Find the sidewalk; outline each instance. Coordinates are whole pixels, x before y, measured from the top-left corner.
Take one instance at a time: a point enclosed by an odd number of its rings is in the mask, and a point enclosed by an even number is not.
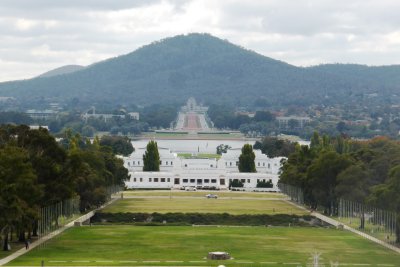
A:
[[[365,233],[357,230],[329,217],[317,212],[314,211],[309,214],[327,223],[336,227],[340,225],[342,225],[344,229],[350,231],[367,239],[394,251],[400,254],[400,248],[394,246],[376,238]],[[304,210],[308,210],[306,208],[290,201],[286,202],[290,203],[295,206]]]
[[[2,259],[0,259],[0,266],[2,266],[6,264],[20,256],[28,252],[32,249],[33,249],[63,232],[68,229],[74,226],[75,222],[83,222],[91,218],[97,210],[101,209],[117,200],[118,198],[112,198],[111,200],[100,207],[74,220],[62,227],[52,232],[38,240],[30,244],[29,249],[27,249],[24,247],[8,256]]]

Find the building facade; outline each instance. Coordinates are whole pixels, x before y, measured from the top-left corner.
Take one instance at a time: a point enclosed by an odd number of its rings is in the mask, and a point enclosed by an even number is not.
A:
[[[241,149],[231,149],[224,153],[220,159],[212,158],[200,158],[196,157],[188,158],[178,157],[177,153],[173,153],[167,148],[159,148],[160,162],[160,172],[143,172],[143,155],[147,149],[139,148],[129,156],[124,158],[124,166],[129,170],[130,180],[126,182],[126,187],[132,189],[138,189],[142,188],[151,189],[174,189],[192,187],[204,189],[228,189],[230,182],[237,180],[243,182],[243,190],[262,190],[257,188],[257,182],[271,182],[273,186],[269,191],[279,191],[277,186],[282,157],[270,158],[259,150],[254,150],[256,156],[255,161],[257,173],[240,173],[238,169],[239,157],[241,153]]]

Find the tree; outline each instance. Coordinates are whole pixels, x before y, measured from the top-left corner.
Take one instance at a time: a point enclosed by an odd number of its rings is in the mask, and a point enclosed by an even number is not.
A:
[[[143,156],[143,162],[144,166],[143,167],[143,171],[159,171],[160,169],[160,159],[158,149],[157,142],[153,141],[150,141],[147,145],[145,154]]]
[[[227,150],[231,148],[229,145],[227,145],[221,144],[217,146],[216,151],[217,154],[222,155],[222,153],[227,153]]]
[[[256,187],[259,188],[272,188],[273,186],[272,180],[270,179],[267,181],[258,181]]]
[[[353,202],[362,203],[361,207],[362,209],[360,215],[360,229],[364,229],[365,225],[365,216],[363,208],[365,203],[366,198],[369,192],[370,183],[368,183],[369,179],[369,173],[362,166],[358,165],[351,165],[340,173],[337,177],[337,184],[335,189],[335,193],[338,197],[342,197]]]
[[[104,146],[108,146],[112,148],[113,153],[118,154],[120,154],[126,156],[130,155],[134,150],[131,141],[128,137],[124,136],[125,137],[119,136],[103,136],[100,141],[100,145]]]
[[[287,157],[292,153],[296,150],[295,149],[296,143],[291,142],[286,140],[281,140],[275,137],[264,137],[262,141],[257,141],[254,146],[254,149],[259,149],[263,152],[262,153],[266,154],[270,157],[278,157],[280,156]]]
[[[8,251],[8,236],[11,229],[16,226],[20,228],[16,230],[21,232],[21,226],[30,224],[33,220],[38,218],[39,201],[42,194],[42,187],[37,182],[37,178],[30,162],[29,161],[28,153],[22,149],[14,146],[6,146],[0,150],[0,230],[3,236],[3,250]]]
[[[335,193],[335,189],[337,184],[337,178],[338,174],[351,165],[352,163],[347,155],[341,155],[333,151],[327,150],[323,150],[313,162],[310,166],[307,171],[307,178],[309,181],[312,189],[312,193],[317,205],[322,205],[328,210],[328,214],[332,214],[337,202],[337,198]]]
[[[242,172],[256,172],[255,161],[255,154],[254,154],[252,146],[249,144],[245,144],[242,149],[242,153],[239,157],[239,171]]]
[[[269,122],[275,120],[275,118],[273,114],[271,112],[267,111],[257,111],[253,119],[258,122],[261,121],[265,121]]]
[[[396,212],[399,214],[400,212],[400,166],[394,166],[389,172],[389,177],[385,183],[375,186],[371,188],[372,192],[371,196],[369,198],[369,202],[374,204],[382,208],[388,209]],[[400,244],[400,215],[397,214],[396,233],[396,242]]]

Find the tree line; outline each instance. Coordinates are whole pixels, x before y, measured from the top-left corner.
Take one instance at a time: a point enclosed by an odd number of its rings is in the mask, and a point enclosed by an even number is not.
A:
[[[284,163],[281,169],[280,182],[296,186],[303,190],[305,203],[313,209],[322,208],[328,215],[337,215],[338,200],[342,198],[364,204],[374,205],[378,208],[394,211],[400,214],[400,142],[384,137],[379,137],[366,141],[356,141],[341,136],[335,137],[324,136],[314,133],[310,146],[297,146],[295,150]],[[400,242],[400,216],[397,216],[396,242]],[[363,222],[359,228],[364,227]]]
[[[80,198],[80,208],[82,212],[103,204],[107,198],[107,187],[117,185],[123,185],[123,181],[128,178],[128,171],[124,168],[122,160],[115,157],[111,147],[100,145],[100,141],[96,137],[92,143],[71,131],[66,131],[62,142],[58,143],[52,135],[45,129],[32,130],[27,126],[22,125],[18,126],[4,125],[0,127],[0,215],[0,228],[3,240],[3,250],[8,250],[8,239],[12,231],[18,235],[20,241],[24,241],[28,237],[37,235],[37,223],[39,219],[39,211],[41,207],[52,205],[64,200],[76,197]]]

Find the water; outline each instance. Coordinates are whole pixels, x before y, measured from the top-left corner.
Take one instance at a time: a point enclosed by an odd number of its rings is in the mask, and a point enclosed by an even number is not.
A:
[[[211,153],[215,154],[217,146],[221,144],[228,145],[233,148],[242,148],[244,144],[249,144],[254,145],[255,141],[237,140],[169,140],[163,139],[161,140],[157,140],[158,147],[169,148],[172,152],[177,153]],[[134,148],[144,148],[150,140],[136,140],[131,142]]]

